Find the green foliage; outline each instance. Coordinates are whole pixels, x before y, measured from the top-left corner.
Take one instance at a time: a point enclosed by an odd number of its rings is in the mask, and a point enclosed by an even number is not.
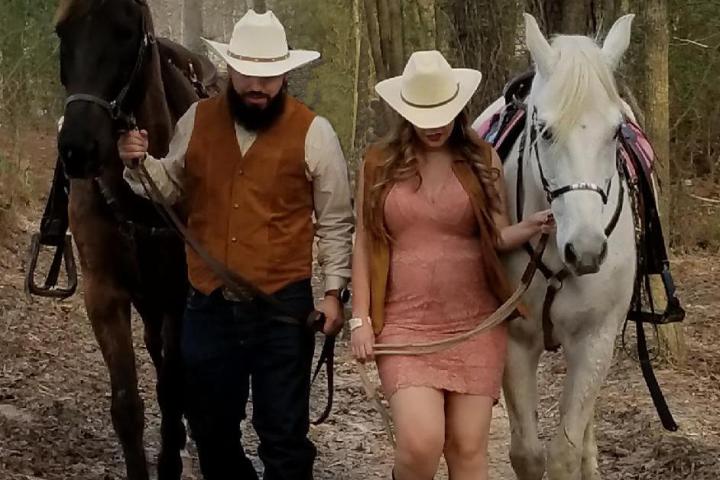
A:
[[[720,182],[720,45],[720,3],[716,0],[668,0],[671,27],[670,68],[671,167],[673,181],[680,182],[671,189],[675,208],[671,209],[672,240],[674,245],[720,245],[720,233],[714,221],[696,221],[697,200],[691,200],[681,180],[694,179],[693,185],[703,184],[701,195],[716,198]],[[285,24],[292,48],[321,50],[322,61],[292,74],[290,90],[333,123],[351,165],[355,165],[364,145],[383,132],[382,114],[373,91],[375,79],[366,37],[362,47],[358,73],[356,67],[357,31],[353,16],[353,0],[272,0],[267,3]],[[26,129],[53,122],[61,112],[63,95],[58,79],[58,43],[51,23],[58,0],[3,0],[0,18],[0,183],[7,187],[7,179],[27,170],[21,164],[23,155],[16,143]],[[474,114],[498,96],[505,80],[527,67],[527,58],[522,45],[522,22],[519,14],[531,1],[480,0],[469,2],[454,0],[402,0],[404,47],[406,54],[418,49],[439,48],[457,66],[479,67],[486,76],[473,104]],[[645,44],[642,21],[639,17],[635,24],[632,46],[621,72],[628,88],[624,93],[634,92],[640,106],[644,103],[643,65],[639,54]],[[207,0],[205,33],[220,25],[219,18],[231,11],[241,13],[247,2],[236,0]],[[602,12],[601,31],[605,34],[616,17],[629,10],[638,12],[643,2],[606,0],[601,3],[613,9]],[[157,0],[154,6],[168,12],[181,5],[181,0]],[[177,17],[165,18],[156,18],[159,25],[169,20],[167,31],[180,31]],[[360,36],[367,35],[365,20],[361,14],[359,28]],[[358,79],[357,107],[354,99],[356,74]]]
[[[717,167],[720,160],[720,85],[717,80],[720,76],[720,2],[712,1],[672,0],[671,5],[671,39],[670,58],[671,72],[670,76],[671,122],[672,147],[676,170],[683,177],[706,176],[716,184],[720,179],[720,172]]]
[[[285,25],[292,48],[318,50],[322,55],[320,63],[302,71],[293,74],[291,80],[293,92],[298,94],[319,114],[328,118],[335,128],[345,150],[349,154],[352,132],[355,44],[352,13],[352,2],[348,0],[326,0],[314,2],[299,2],[288,0],[280,0],[273,3],[274,11]]]
[[[56,113],[58,106],[57,41],[52,28],[52,20],[55,9],[55,3],[41,0],[4,0],[0,20],[0,121],[4,127],[15,121],[34,123],[34,121],[46,116],[48,112]]]

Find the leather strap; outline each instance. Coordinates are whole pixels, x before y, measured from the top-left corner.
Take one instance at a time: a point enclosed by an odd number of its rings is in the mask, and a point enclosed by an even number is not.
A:
[[[646,338],[642,321],[635,321],[636,327],[637,347],[641,370],[658,415],[665,429],[672,432],[678,431],[678,427],[670,411],[654,372],[648,351]]]
[[[553,328],[551,312],[552,306],[557,295],[563,287],[564,280],[570,275],[570,271],[566,267],[564,269],[548,278],[549,283],[547,288],[542,310],[542,321],[544,344],[546,350],[551,351],[557,351],[560,345],[553,337]]]

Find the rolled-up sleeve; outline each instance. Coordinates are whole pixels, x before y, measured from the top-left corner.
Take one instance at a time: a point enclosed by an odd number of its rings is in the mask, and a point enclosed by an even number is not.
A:
[[[354,229],[354,220],[347,164],[336,133],[327,119],[317,116],[311,125],[306,138],[306,161],[308,172],[313,184],[314,207],[317,224],[316,234],[318,238],[318,260],[324,276],[325,291],[338,289],[347,285],[351,275],[352,236]]]
[[[184,194],[183,182],[185,165],[185,158],[193,130],[197,103],[194,103],[178,121],[173,137],[170,144],[167,156],[160,159],[148,155],[144,161],[144,165],[148,173],[168,203],[173,204],[181,200]],[[125,168],[123,177],[135,194],[148,198],[148,194],[143,185],[146,180],[140,170]]]

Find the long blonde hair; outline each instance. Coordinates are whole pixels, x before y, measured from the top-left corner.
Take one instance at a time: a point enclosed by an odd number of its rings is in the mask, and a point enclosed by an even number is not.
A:
[[[384,197],[384,192],[394,184],[415,177],[422,181],[419,172],[418,146],[420,141],[412,124],[405,119],[401,119],[389,136],[381,142],[380,149],[385,157],[377,167],[373,184],[368,187],[363,216],[363,221],[370,233],[380,238],[389,238],[384,223],[384,213],[381,203]],[[491,211],[500,211],[501,206],[500,199],[495,183],[501,173],[490,164],[491,158],[486,158],[487,150],[477,135],[469,125],[467,113],[463,111],[456,117],[454,127],[447,144],[455,160],[463,161],[469,165],[479,180],[486,197],[487,204]]]

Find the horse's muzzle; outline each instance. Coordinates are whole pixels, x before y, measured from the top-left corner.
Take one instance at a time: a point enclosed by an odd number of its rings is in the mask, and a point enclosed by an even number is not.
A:
[[[607,241],[603,241],[597,254],[586,251],[579,253],[575,246],[571,243],[566,244],[564,250],[565,262],[574,272],[578,276],[593,274],[598,272],[607,255],[608,248]]]
[[[60,136],[58,144],[59,154],[63,164],[66,175],[71,178],[78,178],[83,179],[96,177],[100,172],[100,150],[97,141],[93,138],[89,137],[83,138],[67,136],[63,132]]]

